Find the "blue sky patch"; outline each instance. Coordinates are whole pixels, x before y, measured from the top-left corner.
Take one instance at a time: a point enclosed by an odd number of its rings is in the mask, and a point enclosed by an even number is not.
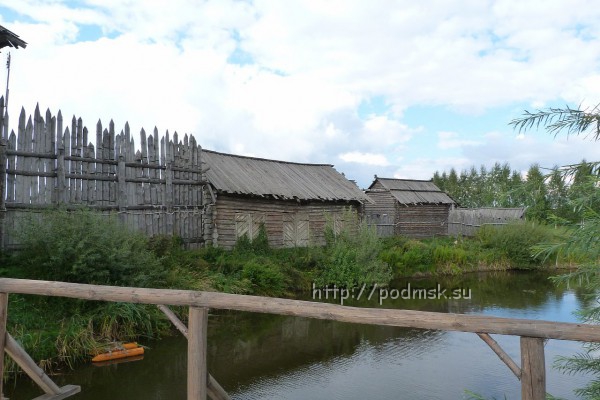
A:
[[[27,23],[32,23],[36,21],[28,16],[20,14],[12,9],[0,5],[0,14],[5,22],[14,23],[12,22]]]
[[[367,119],[371,115],[383,115],[387,114],[390,108],[386,101],[384,96],[374,96],[370,98],[365,100],[360,103],[357,111],[358,115],[361,119]]]
[[[240,66],[246,65],[250,65],[255,64],[254,59],[250,53],[246,52],[237,46],[236,48],[227,59],[227,62],[231,64],[242,65]]]
[[[91,41],[95,41],[103,37],[110,36],[104,34],[101,27],[97,25],[89,25],[78,25],[79,30],[77,40],[79,42]]]

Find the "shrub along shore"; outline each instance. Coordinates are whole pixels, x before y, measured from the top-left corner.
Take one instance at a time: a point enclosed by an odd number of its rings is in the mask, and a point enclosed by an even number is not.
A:
[[[442,237],[420,240],[399,237],[380,239],[367,226],[360,226],[358,232],[334,234],[330,228],[326,232],[327,245],[302,248],[270,249],[264,228],[253,242],[243,237],[231,252],[216,248],[184,250],[179,240],[171,237],[156,237],[149,239],[120,225],[117,219],[87,211],[53,211],[26,221],[17,233],[23,246],[20,251],[0,254],[0,276],[110,285],[218,291],[231,293],[291,297],[311,289],[313,284],[320,287],[331,285],[350,287],[366,284],[387,285],[394,278],[468,273],[487,270],[536,269],[574,266],[581,262],[575,255],[554,254],[544,259],[535,256],[535,245],[542,243],[558,243],[565,240],[568,232],[548,226],[525,222],[510,224],[501,228],[483,227],[474,238],[458,238]],[[49,371],[71,368],[112,343],[138,339],[142,337],[156,338],[172,333],[172,326],[156,307],[124,303],[108,303],[37,296],[11,295],[9,299],[8,329],[40,365]],[[14,363],[8,361],[6,370],[9,375],[18,371]],[[186,310],[175,310],[183,319]]]

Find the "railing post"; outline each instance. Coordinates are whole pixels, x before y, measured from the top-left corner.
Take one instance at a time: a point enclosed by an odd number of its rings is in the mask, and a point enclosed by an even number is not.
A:
[[[521,378],[522,400],[544,400],[546,396],[545,358],[544,353],[544,339],[531,337],[520,337],[521,357]]]
[[[187,395],[187,400],[207,400],[207,338],[208,308],[190,307],[189,310],[188,336]]]
[[[3,391],[4,362],[5,356],[5,342],[6,332],[8,297],[8,293],[0,293],[0,400],[4,400]]]

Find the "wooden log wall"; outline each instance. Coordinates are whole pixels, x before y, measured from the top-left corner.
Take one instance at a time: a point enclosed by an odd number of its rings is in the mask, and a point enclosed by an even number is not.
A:
[[[214,244],[227,249],[232,248],[240,235],[246,233],[249,238],[255,238],[260,224],[264,222],[270,246],[275,248],[288,247],[302,247],[311,244],[325,244],[324,229],[326,224],[330,222],[339,233],[346,223],[344,219],[348,210],[357,214],[359,210],[355,205],[348,203],[338,203],[318,202],[300,203],[292,201],[241,198],[220,194],[214,210]]]
[[[143,128],[139,135],[141,142],[137,150],[128,122],[118,135],[112,121],[105,127],[99,120],[91,133],[81,119],[73,117],[70,121],[64,120],[61,111],[54,117],[48,109],[43,116],[37,105],[34,115],[27,117],[24,108],[20,113],[17,130],[9,133],[6,127],[7,115],[0,119],[0,125],[5,151],[0,151],[0,169],[3,186],[0,209],[6,209],[1,235],[5,248],[18,246],[13,234],[23,219],[42,210],[53,208],[90,208],[106,214],[118,213],[120,220],[130,229],[143,231],[148,235],[177,235],[192,248],[204,243],[205,214],[207,210],[205,177],[202,172],[201,149],[193,136],[173,134],[171,138],[168,131],[161,138],[156,128],[147,134]]]
[[[383,237],[398,235],[416,238],[428,237],[444,235],[448,235],[448,218],[450,206],[445,204],[415,204],[408,205],[400,204],[396,199],[388,190],[375,187],[366,193],[374,202],[374,204],[365,204],[365,218],[368,224],[376,227],[379,235]]]
[[[396,207],[396,227],[395,231],[397,235],[401,235],[409,237],[417,238],[447,235],[448,229],[447,223],[450,205],[425,204],[405,205],[398,203]]]
[[[368,192],[368,196],[375,202],[373,204],[367,203],[365,205],[365,220],[369,226],[375,227],[379,237],[389,237],[395,235],[396,217],[396,206],[397,200],[391,195],[390,191],[383,189],[376,189]],[[381,185],[378,181],[376,185]]]

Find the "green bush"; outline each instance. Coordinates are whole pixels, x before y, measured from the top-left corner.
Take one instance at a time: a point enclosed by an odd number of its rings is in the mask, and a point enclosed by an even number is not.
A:
[[[329,228],[328,243],[323,252],[323,256],[318,267],[315,283],[320,286],[333,285],[349,287],[365,284],[372,285],[376,283],[381,285],[388,284],[391,277],[391,270],[387,263],[381,260],[379,256],[382,249],[381,242],[373,229],[362,223],[358,226],[357,233],[347,229],[336,235],[330,234],[333,230]]]
[[[268,237],[265,225],[261,222],[256,238],[250,240],[249,236],[245,234],[238,238],[233,250],[235,253],[246,254],[250,253],[264,255],[269,253],[270,249],[268,241]]]
[[[260,257],[262,258],[249,259],[244,265],[242,271],[242,277],[252,283],[253,291],[268,295],[274,295],[281,294],[285,288],[285,279],[278,265],[269,259]]]
[[[33,215],[25,220],[17,233],[18,239],[22,246],[15,260],[23,276],[28,278],[83,283],[128,286],[159,287],[164,285],[165,271],[159,260],[148,248],[148,239],[140,233],[130,231],[114,217],[90,211],[77,211],[69,212],[61,210]]]
[[[503,226],[495,226],[487,225],[480,228],[476,235],[476,239],[479,240],[484,248],[492,249],[505,256],[514,268],[533,268],[541,265],[542,261],[539,257],[535,257],[533,248],[536,244],[556,242],[560,235],[560,232],[554,228],[546,225],[530,222],[517,221]]]
[[[433,259],[431,246],[424,242],[412,239],[402,241],[402,245],[395,246],[390,249],[387,249],[381,252],[381,258],[393,268],[394,275],[398,277],[409,275],[419,272],[425,272],[429,271],[433,272],[435,268]]]

